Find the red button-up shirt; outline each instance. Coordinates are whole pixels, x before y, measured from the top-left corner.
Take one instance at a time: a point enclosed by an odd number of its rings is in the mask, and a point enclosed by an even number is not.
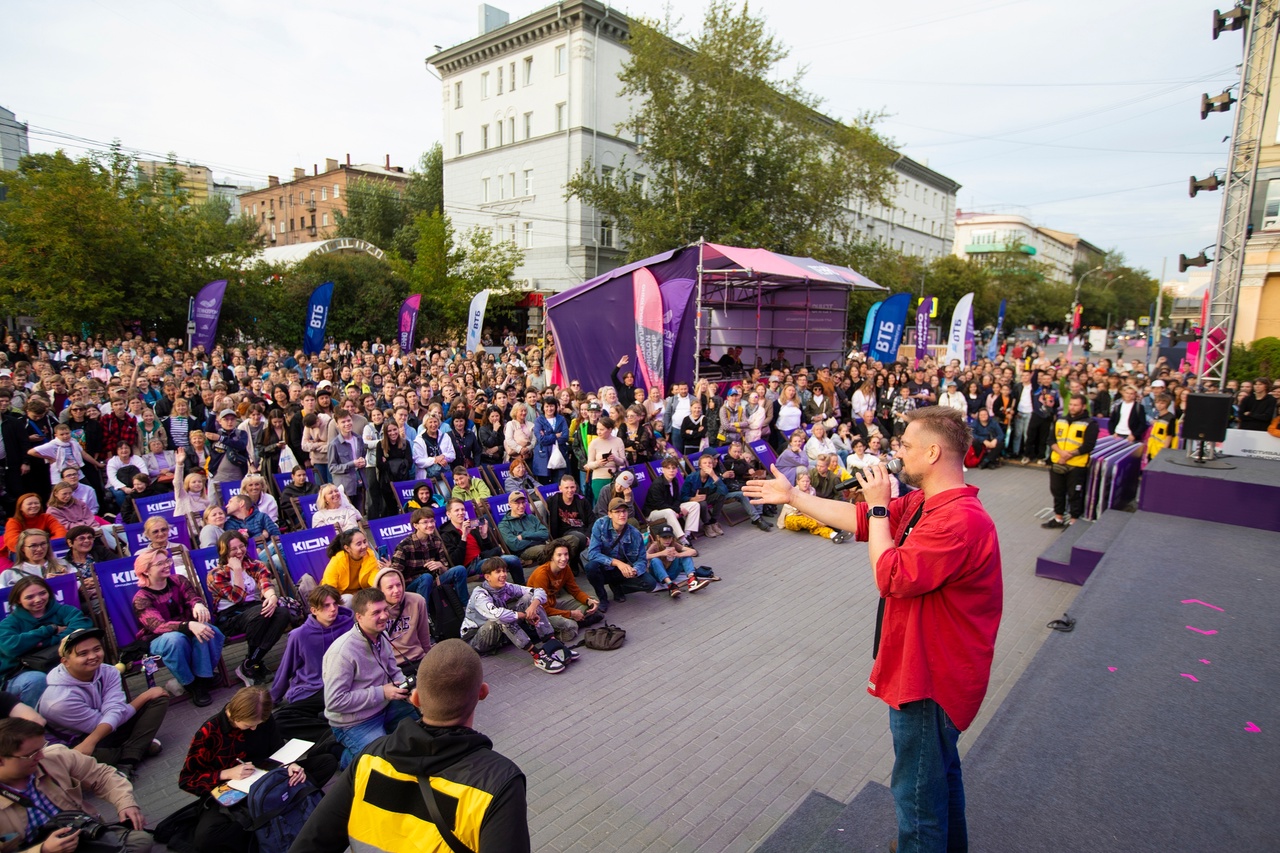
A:
[[[988,686],[994,646],[1002,610],[1002,580],[999,544],[994,523],[977,498],[978,489],[968,486],[944,491],[926,500],[921,490],[890,502],[890,524],[896,546],[921,503],[925,504],[920,518],[901,546],[886,549],[874,568],[876,584],[886,602],[879,649],[868,683],[868,691],[895,708],[916,700],[934,699],[959,729],[967,729],[977,714]],[[868,533],[867,506],[859,503],[858,539],[865,542]]]

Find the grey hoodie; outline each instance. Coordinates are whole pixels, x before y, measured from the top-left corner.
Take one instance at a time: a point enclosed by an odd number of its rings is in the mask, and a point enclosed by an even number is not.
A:
[[[47,675],[47,686],[38,703],[37,711],[45,717],[52,728],[68,733],[89,734],[101,723],[109,723],[113,731],[133,717],[135,710],[127,701],[121,682],[121,675],[115,667],[105,663],[98,668],[92,681],[84,683],[70,675],[61,663]]]

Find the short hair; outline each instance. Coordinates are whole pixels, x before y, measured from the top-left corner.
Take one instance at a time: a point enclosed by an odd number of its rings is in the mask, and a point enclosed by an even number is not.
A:
[[[432,509],[425,507],[420,507],[411,514],[410,522],[411,526],[415,526],[420,521],[429,518],[434,521],[434,513]]]
[[[335,587],[328,584],[323,584],[312,590],[307,596],[307,603],[310,610],[319,610],[323,608],[329,600],[341,602],[341,592]]]
[[[458,638],[450,638],[433,645],[419,665],[417,672],[417,685],[418,705],[425,721],[438,724],[459,724],[467,720],[475,709],[483,681],[483,667],[478,653],[466,642]],[[37,724],[29,723],[42,733]]]
[[[268,688],[256,686],[242,688],[235,693],[226,705],[226,714],[234,722],[266,721],[271,715],[273,710],[273,701]]]
[[[37,737],[44,737],[45,731],[43,726],[33,721],[17,717],[10,717],[0,721],[0,756],[7,757],[12,757],[25,741]],[[477,665],[479,664],[477,654]]]
[[[963,457],[972,445],[972,432],[967,423],[965,414],[950,407],[936,405],[912,410],[906,413],[905,418],[908,423],[916,422],[951,453]]]
[[[447,501],[445,509],[446,513],[450,511],[455,504],[462,504],[465,508],[465,503],[462,499],[456,498],[451,498]]]
[[[363,615],[371,604],[386,601],[384,593],[380,590],[376,588],[367,588],[359,590],[355,593],[352,599],[352,608],[355,614],[359,615]]]
[[[252,484],[259,484],[266,488],[266,479],[260,474],[248,474],[241,480],[241,487],[242,489]]]
[[[486,575],[490,572],[501,569],[506,571],[507,567],[506,562],[500,557],[495,556],[485,559],[481,566],[481,574]]]
[[[550,550],[549,553],[553,555],[557,549],[564,548],[572,555],[572,547],[571,540],[566,537],[551,540],[548,544]]]
[[[567,482],[572,484],[577,485],[577,481],[575,477],[571,474],[565,473],[560,479],[560,483],[563,484]]]
[[[662,468],[672,468],[679,469],[680,467],[679,461],[675,457],[669,456],[663,458],[661,465]]]
[[[96,536],[96,531],[94,527],[87,525],[75,525],[68,529],[65,540],[69,544],[82,535],[86,534]]]
[[[151,516],[145,521],[143,529],[144,534],[150,534],[152,530],[162,524],[169,526],[169,521],[164,516],[160,515],[161,516]]]

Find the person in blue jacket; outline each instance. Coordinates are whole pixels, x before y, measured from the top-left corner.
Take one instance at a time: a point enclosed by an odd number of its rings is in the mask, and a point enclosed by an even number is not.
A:
[[[681,496],[682,500],[701,503],[702,531],[709,537],[721,536],[725,533],[718,523],[719,516],[728,492],[727,486],[716,470],[718,455],[713,451],[708,451],[698,458],[698,468],[684,480]]]
[[[567,461],[569,457],[569,425],[563,416],[558,413],[558,401],[552,397],[545,397],[542,402],[542,413],[536,419],[534,425],[534,441],[532,467],[535,476],[543,485],[557,482],[567,469]],[[555,461],[559,464],[553,466],[551,458],[553,449],[558,447],[561,457]]]

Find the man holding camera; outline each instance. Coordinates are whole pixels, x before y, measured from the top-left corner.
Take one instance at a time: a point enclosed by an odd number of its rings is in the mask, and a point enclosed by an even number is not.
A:
[[[102,823],[84,812],[86,805],[83,792],[87,790],[115,807],[121,821],[130,829],[125,833],[124,846],[125,853],[147,853],[153,846],[153,837],[143,830],[144,817],[136,802],[130,782],[113,768],[61,745],[46,745],[44,728],[37,723],[19,718],[0,719],[0,850],[33,853],[69,853],[78,847],[82,836],[92,837],[102,829]]]

